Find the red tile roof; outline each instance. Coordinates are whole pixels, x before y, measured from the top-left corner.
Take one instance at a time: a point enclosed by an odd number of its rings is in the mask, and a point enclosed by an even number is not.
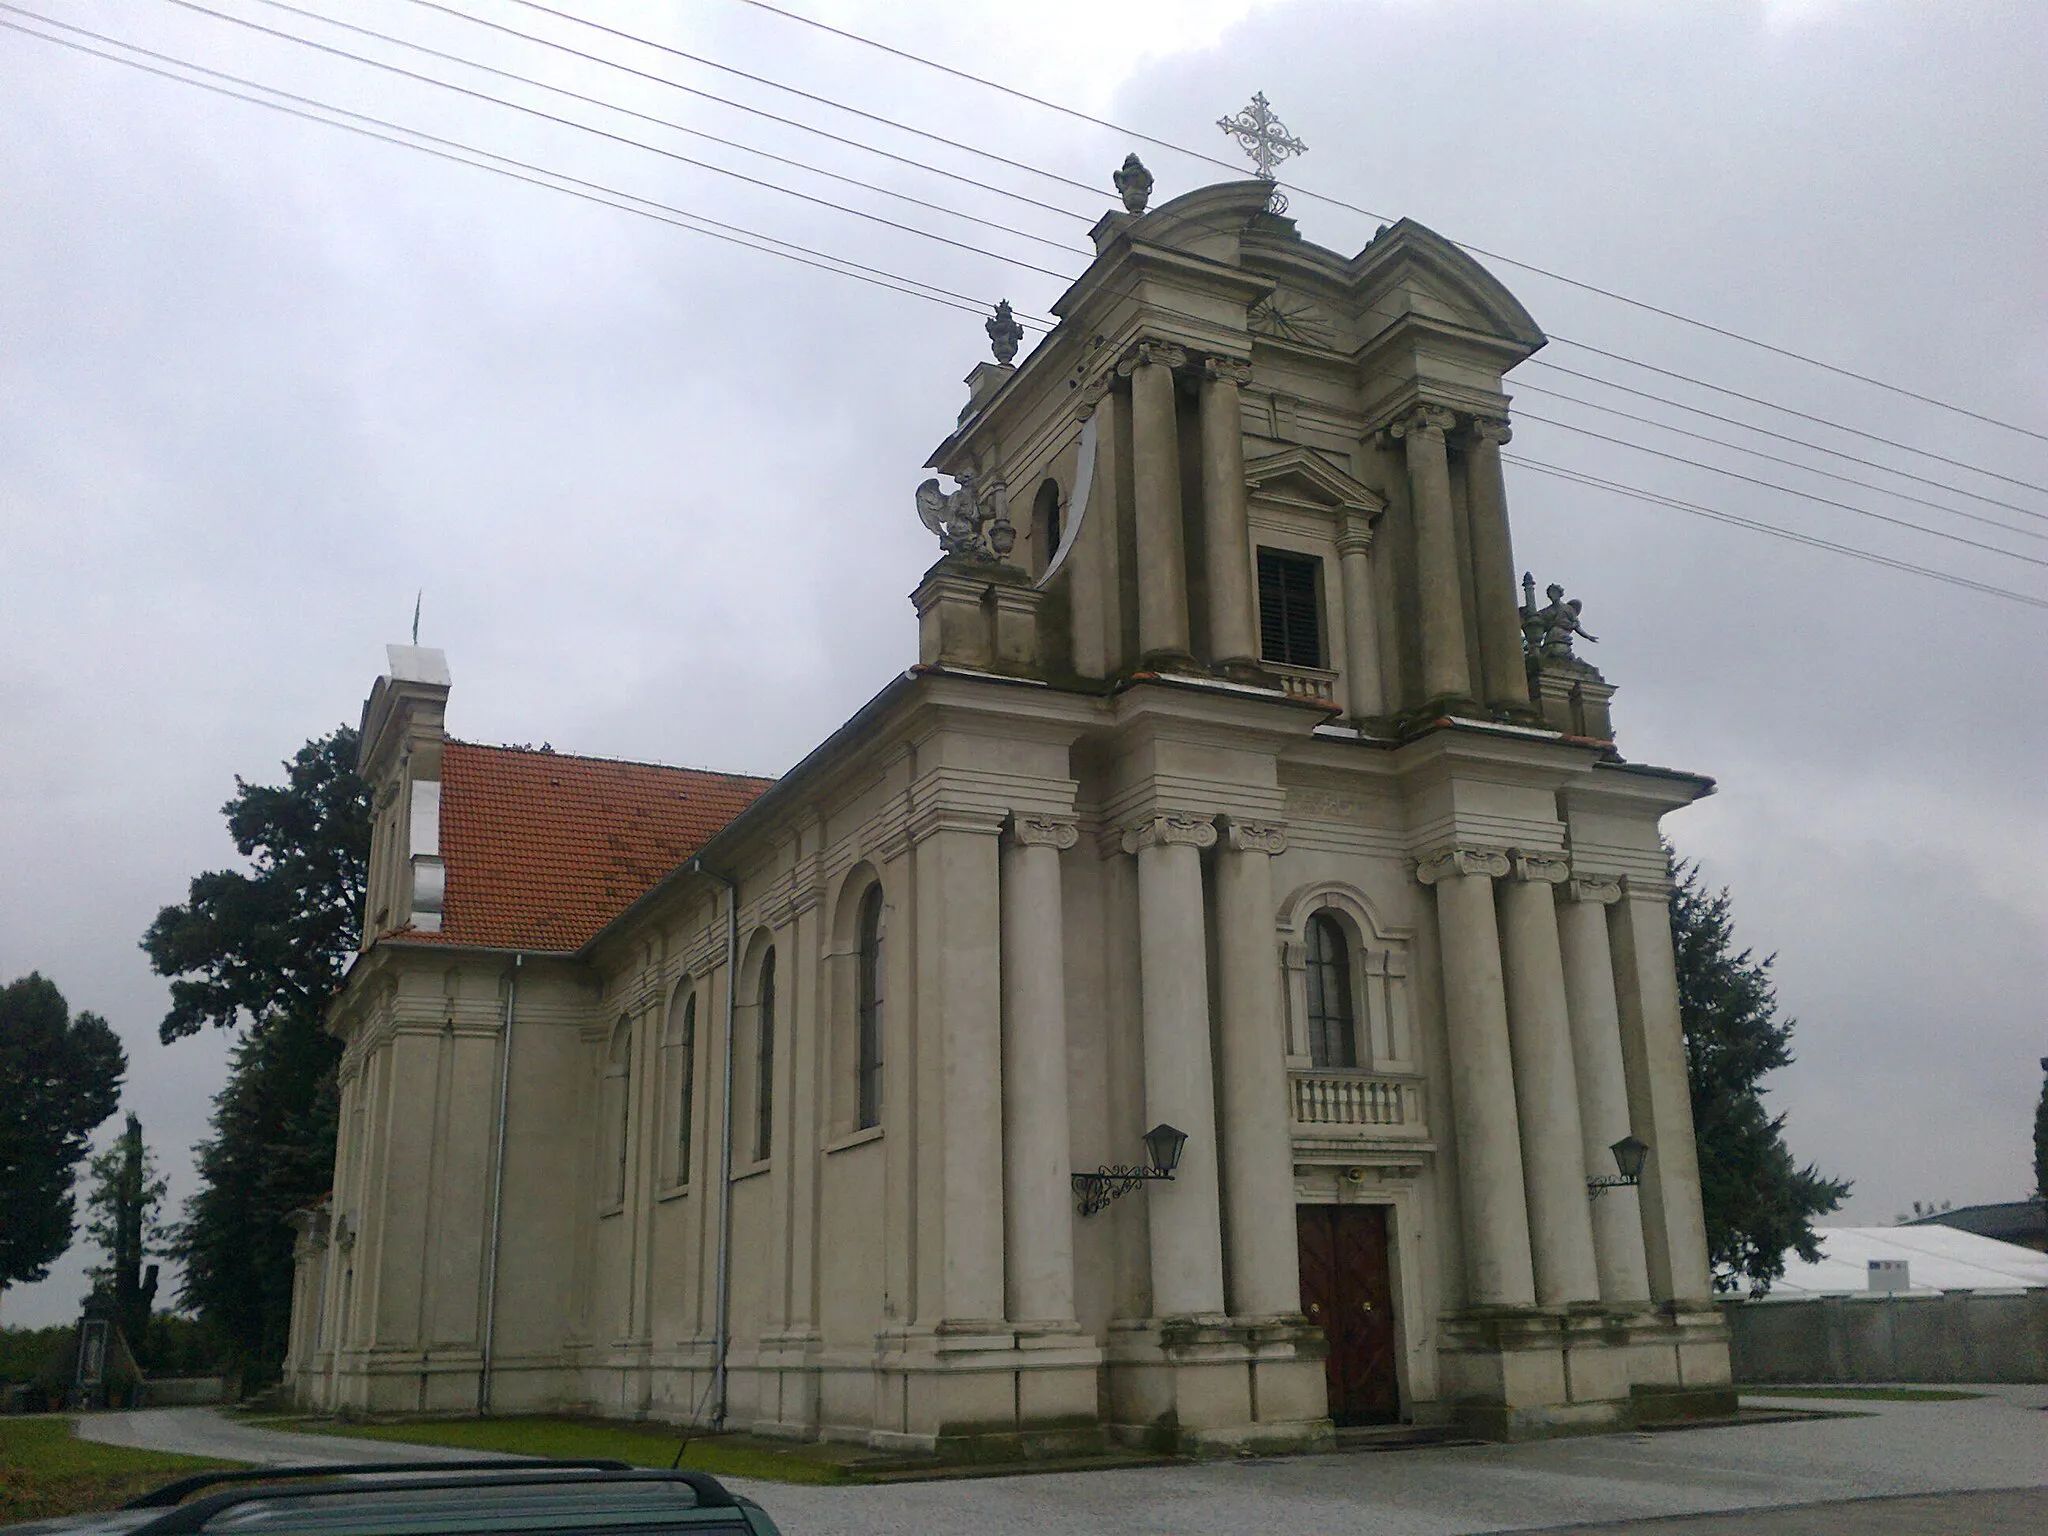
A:
[[[443,749],[440,833],[446,880],[442,929],[437,935],[405,930],[402,939],[564,952],[577,949],[731,821],[774,781],[770,779],[448,740]]]

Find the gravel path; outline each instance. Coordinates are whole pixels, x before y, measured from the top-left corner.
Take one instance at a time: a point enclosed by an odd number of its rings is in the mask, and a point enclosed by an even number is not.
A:
[[[1253,1532],[1370,1533],[1374,1536],[1465,1536],[1492,1531],[1567,1530],[1583,1525],[1646,1521],[1644,1536],[1720,1536],[1738,1531],[1797,1536],[1809,1533],[2029,1532],[2048,1529],[2048,1493],[1974,1493],[2042,1488],[2048,1476],[2048,1387],[1987,1387],[1983,1398],[1958,1403],[1845,1403],[1868,1416],[1497,1446],[1349,1454],[1096,1472],[859,1487],[811,1487],[732,1481],[760,1500],[788,1536],[897,1536],[908,1531],[986,1536],[1240,1536]],[[230,1422],[205,1409],[95,1415],[80,1424],[90,1439],[257,1462],[415,1459],[450,1454],[433,1448],[290,1434]],[[1767,1508],[1768,1519],[1672,1519]]]

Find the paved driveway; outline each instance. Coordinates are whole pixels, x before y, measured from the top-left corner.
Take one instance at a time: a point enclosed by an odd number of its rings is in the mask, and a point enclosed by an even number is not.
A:
[[[1982,1399],[1953,1403],[1857,1405],[1869,1416],[1500,1446],[1335,1455],[1100,1472],[847,1488],[741,1484],[770,1510],[788,1536],[896,1536],[908,1532],[981,1536],[1247,1536],[1251,1533],[1370,1533],[1374,1536],[1460,1536],[1493,1531],[1565,1530],[1596,1523],[1651,1521],[1641,1529],[1667,1536],[1962,1533],[1987,1536],[2048,1531],[2048,1494],[1977,1494],[1964,1491],[2038,1489],[2048,1484],[2048,1387],[1989,1387]],[[265,1462],[315,1455],[326,1461],[446,1454],[429,1448],[289,1435],[229,1423],[204,1410],[162,1410],[86,1420],[93,1438]],[[1773,1514],[1699,1521],[1668,1518],[1766,1508]]]
[[[86,1415],[77,1420],[78,1437],[109,1444],[149,1449],[263,1465],[335,1465],[356,1462],[398,1463],[454,1457],[499,1459],[494,1453],[310,1434],[286,1433],[237,1422],[204,1407],[156,1409]]]

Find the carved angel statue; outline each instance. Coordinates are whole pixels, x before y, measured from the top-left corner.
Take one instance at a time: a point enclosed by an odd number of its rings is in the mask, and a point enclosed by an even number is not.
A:
[[[1581,621],[1582,601],[1577,599],[1565,599],[1562,585],[1553,583],[1546,588],[1547,605],[1539,610],[1535,605],[1533,576],[1525,573],[1523,584],[1522,626],[1526,651],[1532,659],[1550,661],[1576,661],[1573,645],[1574,636],[1596,644],[1599,638],[1585,629]]]
[[[958,489],[948,495],[934,476],[917,487],[916,499],[920,520],[939,540],[944,553],[993,562],[1003,560],[1014,546],[1016,532],[1007,517],[1005,500],[998,493],[991,508],[981,506],[972,474],[957,475]]]

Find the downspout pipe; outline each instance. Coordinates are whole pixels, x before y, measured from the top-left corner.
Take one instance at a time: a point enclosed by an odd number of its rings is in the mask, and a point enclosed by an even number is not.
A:
[[[492,1184],[492,1201],[489,1232],[477,1408],[478,1416],[487,1415],[490,1410],[495,1320],[501,1240],[504,1179],[513,1034],[523,953],[513,954],[505,1006]]]
[[[737,954],[737,883],[705,865],[700,858],[691,860],[691,868],[724,887],[727,899],[726,988],[723,1026],[719,1177],[717,1200],[716,1265],[714,1339],[714,1429],[724,1429],[728,1414],[728,1364],[730,1345],[731,1208],[733,1146],[734,1054],[736,1031]]]

